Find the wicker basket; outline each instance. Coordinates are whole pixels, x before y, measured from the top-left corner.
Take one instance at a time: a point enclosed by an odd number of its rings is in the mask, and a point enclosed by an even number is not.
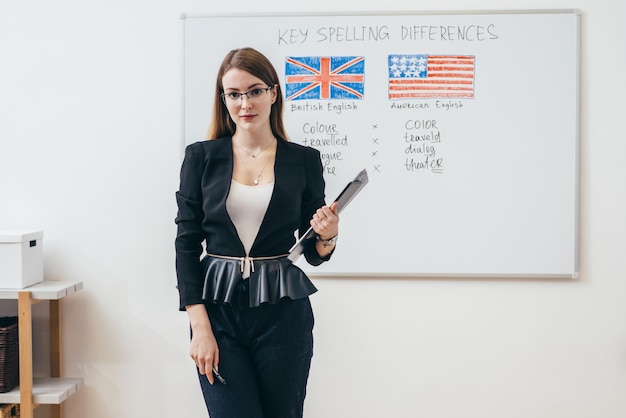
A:
[[[18,404],[0,404],[0,418],[19,418],[20,416],[20,405]]]
[[[10,391],[19,385],[19,354],[18,331],[18,317],[0,317],[0,393],[5,393]]]

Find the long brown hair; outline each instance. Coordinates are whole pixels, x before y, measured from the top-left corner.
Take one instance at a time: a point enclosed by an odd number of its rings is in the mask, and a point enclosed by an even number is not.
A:
[[[270,117],[270,123],[273,134],[278,138],[288,140],[283,121],[283,99],[278,76],[275,69],[268,58],[253,48],[232,49],[225,57],[218,71],[215,89],[212,118],[207,135],[207,139],[214,139],[235,134],[236,128],[220,95],[224,92],[222,81],[224,74],[231,69],[236,68],[247,72],[260,79],[269,86],[275,86],[277,97],[272,106]]]

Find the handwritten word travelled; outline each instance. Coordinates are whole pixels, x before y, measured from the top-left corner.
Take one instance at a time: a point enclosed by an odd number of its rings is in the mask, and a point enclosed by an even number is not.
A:
[[[345,135],[339,135],[333,134],[327,137],[321,137],[317,138],[305,137],[302,141],[305,146],[320,147],[326,146],[341,147],[348,147],[348,136],[344,134]]]

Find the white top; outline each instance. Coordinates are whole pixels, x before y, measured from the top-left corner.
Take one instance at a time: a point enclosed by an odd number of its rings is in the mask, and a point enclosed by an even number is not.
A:
[[[247,256],[251,248],[257,235],[266,212],[273,192],[274,183],[257,186],[250,186],[242,184],[232,180],[229,194],[226,201],[226,208],[231,219],[244,246]]]

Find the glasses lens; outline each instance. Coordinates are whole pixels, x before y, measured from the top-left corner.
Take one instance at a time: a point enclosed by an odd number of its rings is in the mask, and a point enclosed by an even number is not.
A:
[[[248,97],[251,99],[257,99],[261,97],[267,90],[263,89],[255,89],[248,92]]]

